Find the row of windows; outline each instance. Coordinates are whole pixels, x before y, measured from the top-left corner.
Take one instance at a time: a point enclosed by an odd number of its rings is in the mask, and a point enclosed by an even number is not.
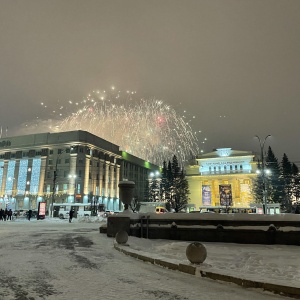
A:
[[[221,171],[222,169],[222,167],[220,166],[219,165],[217,169],[217,167],[213,167],[213,171],[218,171],[216,170]],[[234,171],[235,169],[237,172],[238,168],[238,165],[235,165],[234,167]],[[225,165],[223,168],[224,171],[228,170],[227,166]],[[232,171],[233,169],[233,167],[234,166],[230,165],[229,170]],[[239,168],[241,170],[243,170],[243,165],[240,165]],[[209,167],[209,171],[211,172],[212,171],[212,167]]]

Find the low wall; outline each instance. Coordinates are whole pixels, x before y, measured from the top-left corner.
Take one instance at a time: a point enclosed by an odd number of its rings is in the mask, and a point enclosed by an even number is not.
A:
[[[121,229],[125,230],[129,235],[139,237],[154,239],[163,239],[192,241],[215,242],[253,244],[272,244],[295,245],[300,245],[300,217],[292,218],[273,216],[250,217],[225,215],[220,217],[220,215],[212,216],[191,216],[187,213],[185,218],[184,214],[171,214],[159,215],[151,214],[147,215],[143,214],[134,214],[133,218],[128,216],[114,215],[108,217],[107,230],[107,235],[113,237]]]

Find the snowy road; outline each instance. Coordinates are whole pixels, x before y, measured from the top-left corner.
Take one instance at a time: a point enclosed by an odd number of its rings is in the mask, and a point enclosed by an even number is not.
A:
[[[113,299],[180,300],[233,299],[288,299],[283,297],[257,290],[244,289],[233,284],[222,283],[166,269],[139,261],[116,251],[113,247],[113,239],[99,233],[99,223],[80,223],[76,221],[70,224],[65,221],[36,220],[28,221],[24,220],[13,222],[0,222],[0,299],[8,300],[13,299],[19,300],[48,299],[99,299],[108,300]]]

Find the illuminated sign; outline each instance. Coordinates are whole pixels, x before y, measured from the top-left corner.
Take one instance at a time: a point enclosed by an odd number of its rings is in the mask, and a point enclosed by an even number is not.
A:
[[[37,219],[44,219],[46,214],[46,202],[39,202],[38,205],[38,212]]]

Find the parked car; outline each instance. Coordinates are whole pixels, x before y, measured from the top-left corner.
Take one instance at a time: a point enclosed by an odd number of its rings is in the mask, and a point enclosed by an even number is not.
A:
[[[103,217],[108,217],[109,215],[113,215],[114,213],[114,211],[110,210],[106,210],[103,215]]]

